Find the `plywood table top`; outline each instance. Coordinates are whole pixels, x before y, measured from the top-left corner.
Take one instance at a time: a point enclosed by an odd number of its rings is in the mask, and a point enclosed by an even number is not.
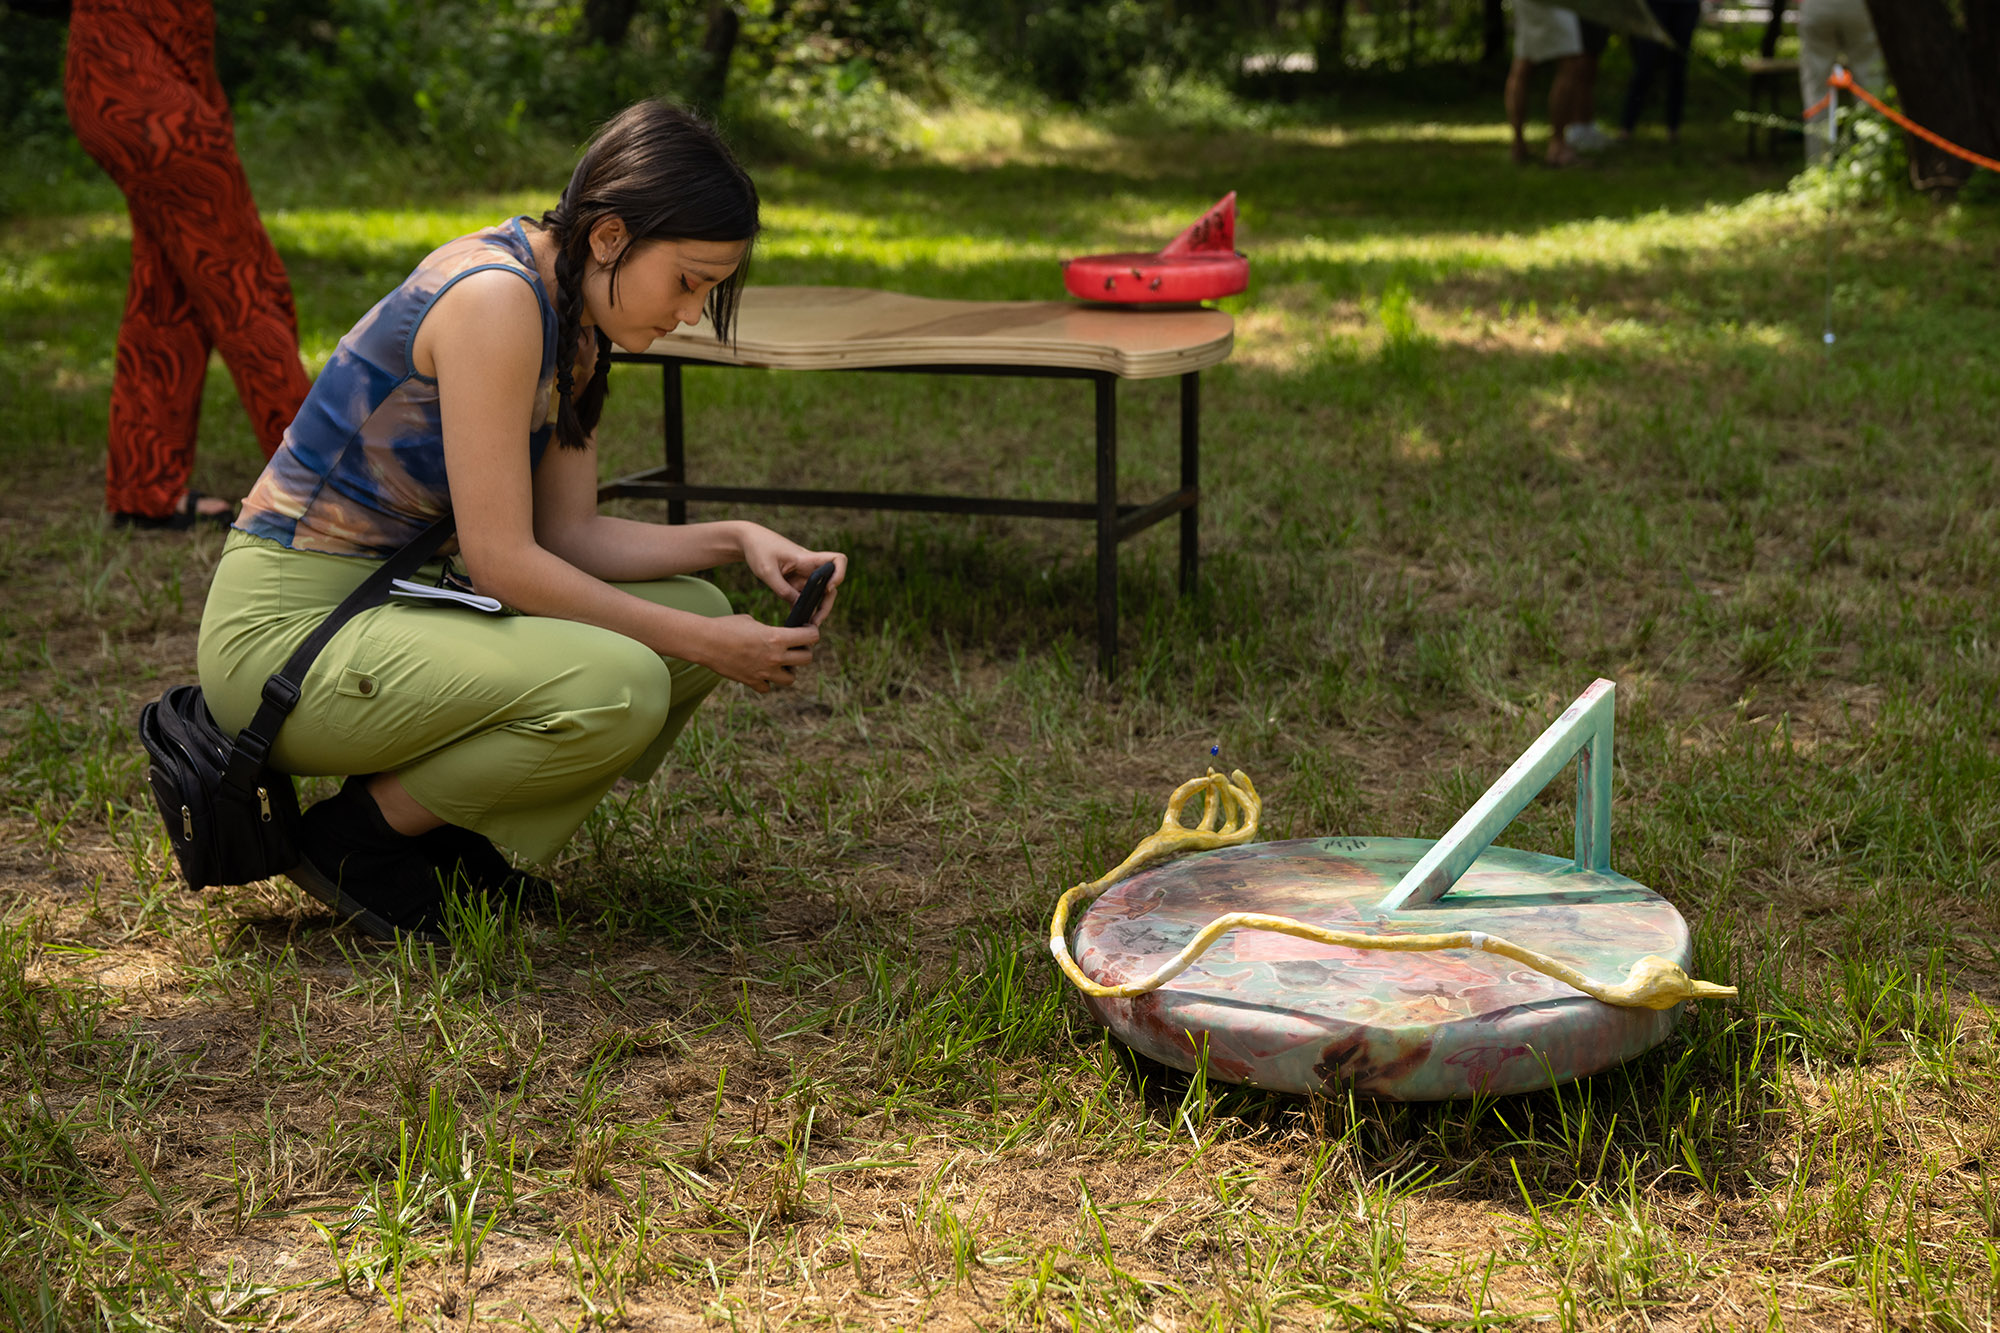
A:
[[[936,365],[989,365],[1105,371],[1129,379],[1157,378],[1202,370],[1226,360],[1233,347],[1233,319],[1225,312],[1205,308],[1155,309],[1090,305],[1073,301],[990,301],[933,299],[871,289],[818,286],[755,286],[741,292],[734,348],[716,341],[708,320],[655,341],[648,350],[651,355],[761,368],[827,370]]]

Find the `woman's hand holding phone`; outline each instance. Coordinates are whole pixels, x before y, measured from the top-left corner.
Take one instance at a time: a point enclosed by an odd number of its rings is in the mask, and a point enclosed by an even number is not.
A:
[[[827,561],[814,570],[797,596],[784,623],[787,628],[796,628],[816,623],[815,618],[819,607],[831,587],[831,579],[838,570],[834,561]]]
[[[796,668],[808,664],[846,568],[846,557],[838,552],[813,552],[757,524],[743,523],[740,534],[743,561],[757,577],[794,609],[784,625],[770,625],[745,614],[709,621],[714,636],[704,663],[726,678],[742,683],[761,693],[794,684]],[[806,600],[809,587],[817,604]]]
[[[754,524],[745,524],[742,539],[743,561],[761,581],[789,605],[796,602],[813,575],[821,566],[831,563],[834,567],[824,595],[810,621],[814,627],[823,623],[833,604],[847,567],[846,555],[838,552],[808,550],[774,532]]]
[[[714,638],[701,662],[722,676],[762,693],[794,684],[796,667],[810,663],[812,647],[821,639],[817,626],[786,627],[769,625],[751,616],[738,614],[707,622]]]

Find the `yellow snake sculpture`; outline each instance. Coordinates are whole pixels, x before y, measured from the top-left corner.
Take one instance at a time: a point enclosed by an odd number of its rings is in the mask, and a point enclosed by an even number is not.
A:
[[[1082,992],[1098,998],[1125,999],[1150,993],[1185,971],[1225,933],[1238,929],[1267,931],[1345,948],[1404,952],[1474,949],[1506,957],[1609,1005],[1665,1010],[1691,999],[1735,998],[1737,989],[1692,979],[1673,961],[1650,954],[1637,960],[1623,982],[1608,985],[1595,981],[1557,959],[1478,930],[1388,935],[1326,929],[1287,917],[1251,912],[1230,912],[1208,923],[1183,949],[1147,976],[1121,985],[1105,986],[1090,978],[1072,958],[1068,942],[1069,914],[1133,872],[1189,853],[1245,844],[1256,838],[1263,805],[1251,779],[1239,769],[1226,777],[1212,769],[1180,785],[1169,799],[1160,828],[1143,840],[1123,862],[1099,878],[1073,886],[1058,899],[1050,926],[1049,947],[1060,969]],[[1187,807],[1198,797],[1203,801],[1200,816],[1192,825],[1186,822]]]

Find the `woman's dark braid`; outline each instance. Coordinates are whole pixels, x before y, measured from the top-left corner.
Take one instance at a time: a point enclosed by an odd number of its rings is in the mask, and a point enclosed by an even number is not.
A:
[[[601,418],[605,400],[608,393],[611,344],[609,337],[599,328],[593,331],[595,344],[592,377],[575,398],[574,408],[582,434],[587,436],[594,432]]]
[[[586,446],[586,429],[578,412],[574,387],[574,369],[583,312],[583,277],[589,238],[582,228],[568,228],[561,208],[543,218],[556,239],[558,248],[555,261],[557,326],[555,353],[557,402],[556,436],[561,447],[579,449]]]

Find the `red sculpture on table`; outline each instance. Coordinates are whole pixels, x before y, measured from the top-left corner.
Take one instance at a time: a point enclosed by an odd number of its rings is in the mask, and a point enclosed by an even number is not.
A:
[[[1158,253],[1112,253],[1079,257],[1063,262],[1064,284],[1072,295],[1091,301],[1127,304],[1200,302],[1242,292],[1247,288],[1249,265],[1247,258],[1235,249],[1236,194],[1233,190]]]

